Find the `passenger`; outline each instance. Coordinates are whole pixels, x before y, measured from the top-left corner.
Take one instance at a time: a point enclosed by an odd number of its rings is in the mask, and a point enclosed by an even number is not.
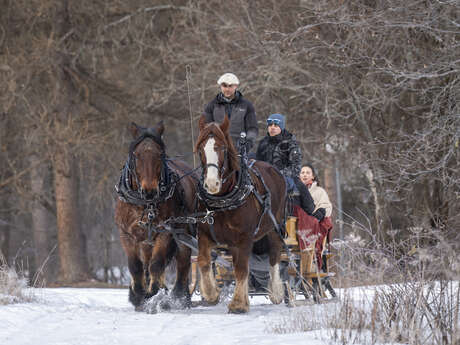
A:
[[[305,186],[307,186],[316,206],[315,211],[322,208],[325,212],[323,219],[319,220],[320,232],[316,243],[315,250],[317,255],[318,265],[321,268],[326,271],[326,262],[322,262],[323,244],[324,239],[327,235],[327,243],[330,243],[330,235],[332,228],[331,213],[332,215],[332,204],[325,189],[319,186],[319,180],[314,167],[310,164],[303,164],[300,173],[300,179]]]
[[[238,77],[231,73],[225,73],[218,79],[217,83],[220,87],[220,91],[212,101],[205,106],[204,113],[206,122],[217,122],[222,123],[226,114],[230,121],[230,135],[237,150],[239,150],[239,141],[241,132],[246,132],[247,148],[247,153],[253,147],[258,134],[258,126],[254,107],[251,102],[244,98],[241,92],[237,90],[239,83]]]
[[[298,192],[300,207],[309,215],[311,215],[319,221],[323,219],[325,212],[324,208],[316,208],[312,197],[306,186],[300,181],[299,176],[302,157],[301,151],[297,143],[295,136],[285,128],[285,117],[281,114],[271,114],[267,120],[267,134],[260,142],[257,149],[256,159],[268,162],[280,170],[286,181],[288,193]]]
[[[303,184],[308,188],[311,195],[314,201],[315,205],[315,211],[319,209],[319,208],[323,208],[325,212],[325,217],[331,217],[332,211],[332,205],[329,199],[327,192],[323,188],[319,186],[319,180],[316,174],[315,170],[311,164],[303,164],[301,168],[300,175],[300,179]]]

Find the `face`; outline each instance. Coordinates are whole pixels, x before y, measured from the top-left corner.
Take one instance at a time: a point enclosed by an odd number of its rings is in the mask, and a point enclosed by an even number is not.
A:
[[[158,188],[161,172],[161,151],[158,146],[150,139],[146,139],[140,143],[134,152],[136,159],[136,173],[138,177],[141,189],[149,197],[158,192]]]
[[[227,98],[232,98],[236,95],[235,94],[237,88],[237,85],[233,84],[230,85],[225,83],[222,83],[220,86],[221,91],[223,95]]]
[[[303,166],[300,173],[300,180],[305,184],[310,183],[314,178],[314,176],[311,168],[306,166]]]
[[[204,156],[206,165],[205,172],[205,176],[203,185],[206,190],[209,194],[216,194],[220,192],[221,184],[221,179],[219,176],[219,156],[216,149],[215,144],[215,139],[211,137],[207,141],[204,146],[203,151]]]
[[[270,136],[275,136],[281,133],[281,129],[278,125],[274,124],[272,124],[268,126],[268,129],[267,129]]]

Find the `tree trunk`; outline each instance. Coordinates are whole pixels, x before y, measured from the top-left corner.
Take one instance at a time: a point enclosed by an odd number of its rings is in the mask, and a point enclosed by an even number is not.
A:
[[[8,258],[9,260],[9,251],[10,233],[10,229],[9,225],[3,224],[0,223],[0,262],[1,260],[2,256],[6,263],[9,263]]]
[[[328,195],[330,200],[333,205],[337,205],[336,187],[335,180],[334,161],[333,157],[328,156],[327,163],[325,167],[324,168],[324,178],[322,182],[322,184]],[[336,211],[338,210],[333,210]]]
[[[374,232],[381,241],[385,242],[385,236],[383,224],[384,224],[383,204],[379,195],[379,190],[375,179],[374,174],[370,167],[366,172],[366,176],[368,180],[371,191],[373,197],[375,209],[375,213],[376,231]]]
[[[88,263],[86,255],[86,242],[80,228],[80,223],[78,213],[78,208],[77,173],[74,167],[75,163],[75,158],[64,145],[58,148],[53,162],[54,166],[55,189],[58,233],[58,243],[60,262],[59,282],[64,283],[70,283],[89,279],[88,267]]]
[[[87,258],[86,241],[82,232],[79,217],[78,190],[78,172],[75,168],[76,162],[72,145],[68,142],[68,138],[65,133],[74,130],[72,121],[81,115],[81,101],[78,90],[73,86],[71,78],[68,72],[71,58],[68,51],[57,49],[55,56],[55,83],[54,92],[56,122],[54,127],[56,138],[56,145],[53,160],[58,236],[58,250],[60,259],[59,282],[64,283],[70,283],[87,280],[89,276],[89,267]],[[55,23],[56,31],[59,38],[64,37],[70,31],[69,0],[56,1]]]
[[[53,226],[50,212],[44,207],[40,200],[46,193],[45,179],[48,174],[46,164],[38,165],[39,157],[33,154],[30,158],[31,165],[36,165],[36,168],[31,170],[30,177],[31,188],[33,200],[31,204],[32,226],[34,246],[34,264],[31,268],[31,284],[42,283],[46,284],[53,281],[52,276],[52,269],[50,269],[49,257],[50,255],[49,235]]]

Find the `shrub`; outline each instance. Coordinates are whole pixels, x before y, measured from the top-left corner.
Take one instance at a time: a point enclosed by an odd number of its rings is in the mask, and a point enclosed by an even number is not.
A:
[[[8,265],[2,256],[0,256],[0,305],[12,304],[13,303],[29,302],[34,300],[33,292],[29,289],[27,289],[28,285],[27,280],[13,268],[9,267]]]

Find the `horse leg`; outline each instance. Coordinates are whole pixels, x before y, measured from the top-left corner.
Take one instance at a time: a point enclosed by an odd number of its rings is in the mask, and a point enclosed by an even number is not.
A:
[[[128,267],[132,278],[131,283],[129,290],[129,300],[135,307],[137,311],[145,299],[144,276],[143,264],[138,256],[128,256]]]
[[[144,249],[147,251],[150,250],[151,254],[148,268],[150,280],[147,292],[148,299],[149,298],[156,295],[161,287],[164,287],[164,273],[166,265],[170,261],[175,249],[175,245],[168,234],[159,234],[155,239],[154,243],[153,248],[148,244],[144,245],[149,247]]]
[[[250,243],[245,247],[232,250],[234,270],[234,272],[236,283],[233,298],[231,302],[228,307],[228,313],[245,313],[249,311],[248,283],[249,263],[249,257],[251,250],[251,245]]]
[[[191,307],[191,298],[188,286],[189,274],[191,263],[191,249],[182,245],[181,244],[178,248],[176,255],[176,282],[172,292],[172,295],[176,298],[180,299],[184,307]]]
[[[217,304],[219,300],[219,291],[218,291],[213,271],[211,265],[211,251],[212,247],[209,238],[201,232],[199,232],[199,250],[197,259],[200,272],[200,292],[204,299],[210,304]]]
[[[284,297],[284,288],[283,283],[280,277],[280,273],[279,266],[280,259],[281,243],[278,235],[273,232],[268,235],[270,246],[269,250],[270,268],[269,270],[270,278],[268,286],[269,296],[270,299],[273,304],[279,304],[283,301]]]

